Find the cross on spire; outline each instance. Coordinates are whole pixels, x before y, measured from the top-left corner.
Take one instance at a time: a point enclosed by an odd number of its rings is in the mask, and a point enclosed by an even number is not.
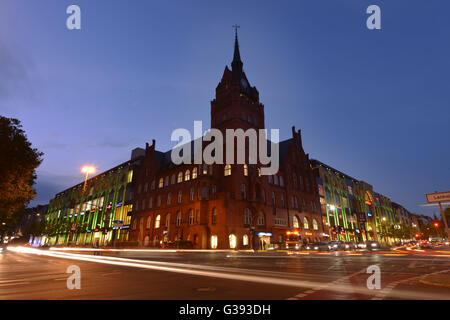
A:
[[[237,29],[241,27],[238,25],[234,25],[232,26],[235,30],[235,39],[234,54],[232,64],[232,70],[236,71],[239,73],[243,72],[242,71],[242,66],[243,64],[240,57],[239,47],[238,40]]]

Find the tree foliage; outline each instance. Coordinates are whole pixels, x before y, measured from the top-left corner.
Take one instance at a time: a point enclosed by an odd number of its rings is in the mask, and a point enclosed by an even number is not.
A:
[[[36,175],[35,171],[42,161],[42,157],[43,153],[32,147],[23,130],[19,120],[0,116],[0,223],[10,219],[16,214],[23,211],[26,205],[35,197],[36,193],[32,187],[35,183]]]

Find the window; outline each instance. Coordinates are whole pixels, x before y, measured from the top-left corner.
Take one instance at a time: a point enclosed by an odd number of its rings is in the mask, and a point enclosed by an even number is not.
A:
[[[244,172],[244,176],[248,176],[248,165],[246,164],[244,164],[243,168]]]
[[[172,196],[170,192],[169,192],[167,196],[167,205],[170,205],[171,203],[171,198]]]
[[[142,210],[145,210],[146,201],[144,200],[142,200]]]
[[[297,176],[294,172],[293,174],[293,183],[294,189],[297,189]]]
[[[164,180],[164,187],[170,186],[169,185],[169,176],[166,176]]]
[[[160,207],[161,203],[161,197],[159,194],[157,197],[157,207]]]
[[[166,228],[169,228],[170,224],[170,214],[166,214],[165,225]]]
[[[189,181],[190,179],[190,170],[186,170],[185,173],[185,181]]]
[[[155,229],[159,228],[160,226],[160,222],[161,216],[159,215],[157,215],[155,222]]]
[[[206,186],[204,185],[203,184],[202,191],[202,199],[206,199],[208,194],[208,190]]]
[[[278,180],[278,176],[276,175],[274,175],[273,179],[274,177],[274,184],[277,185],[279,184]]]
[[[271,184],[273,183],[273,180],[271,175],[269,175],[268,178],[268,183]]]
[[[155,180],[153,180],[151,184],[151,190],[155,190]]]
[[[214,195],[215,193],[216,195],[217,190],[217,186],[216,185],[212,185],[211,193]]]
[[[212,249],[216,249],[218,245],[218,239],[217,235],[212,235],[211,238],[211,247]]]
[[[282,176],[279,177],[280,186],[283,187],[284,187],[284,181]]]
[[[304,229],[309,229],[309,223],[307,218],[305,216],[303,220]]]
[[[207,164],[203,164],[202,174],[205,175],[209,174],[208,173],[208,168]]]
[[[153,197],[151,197],[149,201],[149,208],[152,209],[153,207]]]
[[[158,188],[163,188],[163,182],[164,184],[163,179],[164,178],[161,178],[159,179]]]
[[[144,186],[144,192],[147,192],[148,190],[148,182],[146,182]]]
[[[151,218],[150,216],[147,218],[146,227],[148,230],[151,226]]]
[[[132,182],[133,174],[133,170],[130,170],[128,173],[127,183],[131,183]]]
[[[211,218],[211,224],[216,224],[217,220],[217,213],[216,208],[214,208],[212,209]]]
[[[137,220],[135,219],[133,220],[132,229],[135,230],[136,230]]]
[[[176,221],[176,226],[179,226],[177,227],[181,226],[182,220],[182,216],[181,211],[178,211]]]
[[[299,222],[297,217],[295,216],[293,216],[292,223],[292,227],[295,228],[299,228]]]
[[[251,225],[252,219],[250,210],[247,208],[245,208],[244,211],[244,225]]]
[[[244,235],[243,238],[243,245],[246,246],[247,246],[249,242],[248,235]]]
[[[199,217],[200,219],[199,214],[199,209],[196,209],[195,216],[195,222],[196,224],[199,223]]]
[[[232,234],[230,234],[229,237],[229,245],[231,249],[235,249],[237,245],[237,239],[236,235]]]
[[[276,205],[275,196],[274,192],[272,190],[272,205],[275,206]]]
[[[309,180],[307,177],[305,180],[306,191],[309,192],[310,192],[310,187]]]
[[[285,200],[284,193],[282,193],[281,196],[281,205],[283,209],[285,206]]]
[[[194,223],[194,213],[192,209],[190,209],[188,215],[188,221],[189,225],[193,225]]]
[[[298,201],[296,196],[294,196],[295,206],[295,208],[298,208]]]
[[[257,223],[260,226],[264,225],[265,223],[264,215],[261,211],[258,216]]]
[[[304,189],[303,177],[301,176],[299,176],[300,182],[300,188],[302,192]]]
[[[171,179],[171,184],[175,184],[176,182],[176,178],[175,174],[172,174]]]
[[[190,190],[190,201],[194,201],[195,192],[194,187],[191,187]]]
[[[181,203],[182,201],[182,192],[180,189],[178,192],[178,203]]]
[[[317,219],[313,219],[313,228],[314,230],[318,230],[318,224],[316,220]]]
[[[192,171],[192,179],[196,179],[197,177],[197,167],[194,167]]]
[[[135,204],[136,210],[137,211],[139,211],[139,203],[140,202],[136,201],[136,206]]]
[[[241,186],[241,196],[244,201],[247,197],[246,196],[246,186],[247,185],[243,184]]]
[[[177,183],[181,183],[183,180],[183,173],[181,172],[179,172],[178,175]]]
[[[226,166],[225,164],[224,171],[224,176],[230,176],[231,174],[231,165],[227,164]]]
[[[136,192],[141,193],[142,188],[141,184],[139,184],[138,189],[138,191]],[[110,201],[111,201],[111,200],[110,199]]]

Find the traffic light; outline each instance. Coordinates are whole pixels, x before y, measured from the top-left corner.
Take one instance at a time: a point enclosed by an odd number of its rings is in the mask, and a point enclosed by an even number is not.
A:
[[[419,238],[421,236],[417,233],[416,232],[414,236],[417,238]]]
[[[433,226],[436,228],[440,227],[439,226],[439,223],[438,222],[434,222]]]

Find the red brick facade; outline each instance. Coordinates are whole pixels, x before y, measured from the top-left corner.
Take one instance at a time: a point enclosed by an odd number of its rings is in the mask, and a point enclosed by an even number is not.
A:
[[[292,128],[292,138],[279,143],[280,159],[280,169],[276,176],[261,176],[259,172],[260,164],[239,165],[232,163],[230,172],[223,164],[192,164],[174,165],[171,161],[169,152],[163,153],[155,150],[155,141],[150,147],[147,143],[143,162],[136,173],[134,203],[130,234],[130,240],[135,240],[142,246],[166,246],[177,240],[190,241],[196,249],[219,248],[263,248],[273,244],[283,247],[287,231],[295,229],[300,233],[302,240],[310,242],[321,240],[323,232],[316,184],[308,158],[303,149],[300,132]],[[211,103],[211,126],[220,130],[241,128],[245,130],[251,128],[264,129],[264,107],[259,101],[259,93],[255,87],[251,87],[243,70],[236,37],[234,57],[231,70],[226,67],[221,80],[216,89],[216,98]]]

